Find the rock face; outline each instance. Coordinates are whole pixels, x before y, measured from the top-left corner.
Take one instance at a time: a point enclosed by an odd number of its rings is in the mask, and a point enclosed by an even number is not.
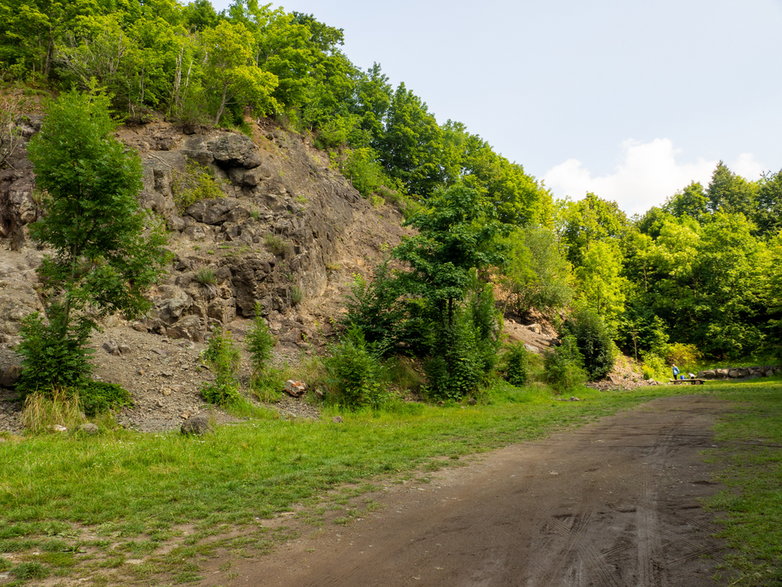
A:
[[[141,204],[162,218],[170,230],[170,247],[175,256],[169,274],[152,293],[155,309],[143,320],[133,325],[135,329],[192,341],[203,341],[213,326],[230,324],[234,319],[252,317],[259,302],[273,325],[289,325],[300,335],[298,339],[275,332],[294,343],[314,335],[312,323],[327,324],[339,308],[353,273],[366,273],[401,236],[399,213],[389,208],[372,208],[341,175],[330,168],[327,156],[307,145],[305,139],[267,123],[255,127],[253,137],[217,129],[187,136],[168,123],[157,123],[120,129],[119,138],[140,153],[144,166],[144,188],[140,196]],[[0,281],[13,277],[15,291],[0,294],[0,342],[14,342],[20,318],[38,307],[33,286],[41,253],[25,246],[25,227],[39,215],[33,199],[34,178],[23,148],[12,165],[0,173],[0,248],[19,250],[19,255],[0,259]],[[212,185],[208,199],[197,198],[183,209],[179,203],[201,181]],[[26,137],[32,136],[40,126],[40,118],[26,127]]]
[[[140,204],[166,224],[173,259],[167,272],[150,294],[154,308],[142,319],[129,323],[113,317],[107,322],[113,341],[95,336],[96,377],[123,385],[134,394],[135,408],[123,410],[122,424],[148,430],[136,420],[166,413],[166,428],[179,428],[177,405],[187,405],[190,414],[200,385],[210,375],[199,366],[198,354],[213,327],[229,328],[239,344],[259,303],[262,307],[283,359],[295,360],[297,354],[330,331],[330,324],[341,312],[355,274],[367,274],[403,236],[400,213],[388,206],[373,207],[331,166],[327,156],[311,147],[306,139],[263,121],[253,126],[252,137],[220,129],[187,134],[169,123],[157,122],[119,129],[118,138],[141,155],[144,176]],[[27,237],[27,226],[41,214],[33,197],[35,181],[23,144],[0,175],[0,385],[11,383],[18,374],[19,357],[13,352],[22,318],[41,307],[36,288],[36,270],[45,252],[34,247]],[[176,360],[189,368],[174,372],[169,386],[176,390],[171,397],[154,394],[168,377],[158,365],[171,358],[154,354],[158,340],[189,356]],[[24,120],[23,138],[29,139],[40,127],[41,118]],[[122,342],[133,339],[129,348]]]
[[[31,117],[20,117],[16,124],[20,145],[8,158],[4,166],[0,168],[0,240],[5,240],[9,249],[14,250],[20,250],[25,242],[25,226],[37,219],[39,212],[38,207],[33,197],[34,183],[32,172],[32,166],[26,154],[26,141],[40,129],[42,119],[39,115]]]
[[[157,292],[156,309],[143,324],[149,331],[195,341],[204,340],[211,327],[254,315],[256,305],[260,303],[273,325],[295,322],[294,328],[311,340],[313,322],[327,323],[337,310],[353,273],[365,273],[382,257],[383,251],[399,242],[402,233],[397,212],[387,208],[377,209],[368,204],[343,177],[330,168],[327,157],[308,146],[302,138],[270,125],[256,127],[254,137],[218,130],[190,136],[180,135],[160,123],[156,131],[124,131],[123,140],[140,151],[145,165],[145,188],[141,197],[145,205],[162,216],[174,234],[174,271]],[[176,205],[183,176],[193,172],[192,161],[210,173],[225,196],[195,201],[183,210]],[[275,332],[286,340],[285,332]]]

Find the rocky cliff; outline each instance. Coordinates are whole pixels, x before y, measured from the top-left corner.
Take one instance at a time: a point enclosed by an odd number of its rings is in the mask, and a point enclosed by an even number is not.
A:
[[[305,137],[288,132],[269,122],[251,125],[251,136],[222,130],[206,130],[188,135],[164,121],[120,129],[119,138],[140,154],[144,167],[144,187],[139,201],[166,225],[173,258],[169,271],[151,293],[155,308],[142,320],[130,324],[111,318],[95,340],[98,377],[123,384],[139,396],[153,392],[160,395],[150,405],[157,412],[161,403],[172,404],[172,416],[188,403],[197,411],[198,353],[212,326],[225,325],[240,339],[259,302],[284,355],[290,356],[327,335],[340,312],[354,274],[366,274],[403,235],[399,212],[387,206],[372,207],[329,163],[327,155],[313,148]],[[43,254],[26,239],[26,226],[38,217],[32,170],[22,143],[0,172],[0,385],[13,378],[14,347],[21,318],[40,306],[35,291],[35,270]],[[28,118],[19,123],[23,143],[40,127],[40,119]],[[190,397],[177,402],[178,390]],[[163,346],[177,352],[159,352]]]

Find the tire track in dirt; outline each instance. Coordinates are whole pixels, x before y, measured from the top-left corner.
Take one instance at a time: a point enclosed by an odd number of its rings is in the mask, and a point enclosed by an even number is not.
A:
[[[702,556],[718,554],[723,546],[714,538],[710,515],[699,506],[699,500],[718,490],[709,480],[710,470],[698,453],[711,444],[711,427],[717,414],[727,409],[726,403],[702,395],[663,398],[549,439],[512,446],[476,458],[467,466],[436,472],[428,484],[391,485],[372,497],[384,507],[349,526],[313,532],[253,560],[233,560],[229,575],[218,567],[227,561],[216,560],[201,585],[339,586],[395,586],[420,585],[467,586],[520,585],[536,586],[660,587],[664,585],[694,587],[712,585],[713,561]]]

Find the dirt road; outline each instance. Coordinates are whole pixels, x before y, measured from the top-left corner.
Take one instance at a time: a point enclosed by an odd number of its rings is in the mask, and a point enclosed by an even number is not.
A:
[[[293,586],[391,586],[414,585],[471,586],[509,585],[550,586],[711,586],[714,561],[707,557],[719,552],[722,545],[709,535],[714,531],[709,514],[702,509],[699,500],[717,490],[699,453],[712,445],[711,427],[717,414],[726,409],[725,403],[709,397],[682,396],[661,399],[546,440],[516,445],[478,457],[471,464],[434,473],[431,482],[390,486],[377,498],[383,507],[346,527],[332,527],[302,537],[260,558],[235,563],[228,574],[215,571],[204,585]]]

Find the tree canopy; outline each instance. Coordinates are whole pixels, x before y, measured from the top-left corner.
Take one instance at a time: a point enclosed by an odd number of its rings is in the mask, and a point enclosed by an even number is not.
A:
[[[174,0],[0,0],[0,74],[3,82],[20,82],[65,93],[31,147],[40,186],[48,192],[48,219],[32,230],[35,237],[59,251],[44,266],[52,308],[78,307],[83,316],[118,310],[132,313],[141,308],[149,264],[138,236],[143,223],[129,195],[138,189],[138,161],[107,138],[113,126],[106,107],[135,123],[161,117],[185,126],[243,127],[249,117],[269,117],[293,131],[308,134],[364,196],[399,201],[417,233],[397,248],[374,282],[361,285],[350,316],[366,344],[429,357],[432,375],[441,396],[464,395],[476,382],[475,375],[487,366],[494,329],[487,282],[501,283],[518,315],[538,310],[558,324],[576,315],[590,335],[571,327],[580,352],[600,357],[600,368],[584,363],[590,374],[604,373],[608,337],[633,356],[663,358],[671,344],[695,345],[710,358],[741,357],[780,349],[779,255],[782,224],[782,171],[766,173],[759,181],[748,181],[719,161],[707,185],[693,182],[638,218],[628,218],[616,204],[591,193],[579,200],[554,201],[545,186],[458,121],[439,122],[422,97],[402,82],[394,87],[377,63],[364,72],[343,53],[344,32],[308,14],[287,11],[255,0],[235,0],[226,11],[217,12],[208,0],[194,0],[185,6]],[[458,364],[477,366],[457,385],[445,375]],[[60,111],[91,121],[89,131],[82,137]],[[460,340],[456,354],[438,356],[436,345]],[[601,341],[600,353],[588,350],[587,339]],[[88,92],[85,103],[68,92]],[[91,91],[103,87],[108,98]],[[109,219],[109,209],[122,212]]]

